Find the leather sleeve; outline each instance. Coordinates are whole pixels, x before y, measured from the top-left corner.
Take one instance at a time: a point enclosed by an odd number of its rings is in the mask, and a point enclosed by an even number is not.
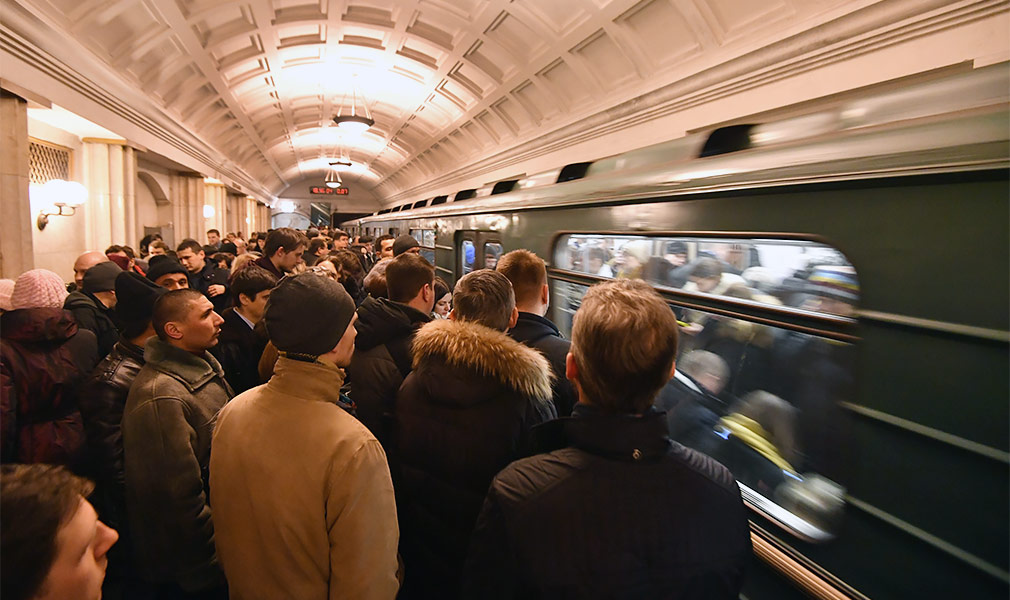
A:
[[[186,591],[196,591],[223,585],[224,579],[216,558],[211,510],[204,488],[201,468],[190,442],[197,434],[187,420],[183,402],[176,398],[162,397],[141,403],[124,416],[123,431],[128,496],[133,502],[129,509],[137,514],[130,516],[135,530],[139,524],[143,532],[137,531],[138,542],[152,544],[163,552],[162,558],[171,561],[176,580]]]
[[[122,412],[129,389],[129,385],[119,385],[100,376],[93,376],[86,381],[79,397],[79,407],[93,461],[99,476],[106,481],[121,485],[125,483],[122,434],[121,430]]]

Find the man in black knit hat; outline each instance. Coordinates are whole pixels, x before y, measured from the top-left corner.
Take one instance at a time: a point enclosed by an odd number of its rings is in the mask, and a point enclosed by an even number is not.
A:
[[[284,278],[271,292],[264,317],[269,337],[280,353],[270,382],[239,395],[220,411],[214,431],[210,469],[216,545],[233,597],[290,598],[394,598],[397,592],[397,547],[399,538],[393,489],[385,454],[377,439],[347,411],[339,391],[354,349],[356,315],[354,302],[338,282],[310,272]]]
[[[117,303],[117,297],[114,289],[117,276],[124,272],[115,262],[106,261],[97,264],[86,271],[82,280],[81,290],[71,293],[65,300],[64,309],[71,311],[80,327],[92,331],[98,340],[98,358],[105,358],[119,338],[117,314],[115,310]]]
[[[120,272],[115,281],[115,291],[118,299],[117,312],[122,323],[121,337],[112,350],[97,366],[86,381],[80,396],[79,406],[86,431],[96,485],[93,501],[101,519],[120,533],[120,542],[108,553],[109,565],[104,589],[112,596],[130,581],[136,579],[135,569],[132,565],[132,548],[126,513],[124,459],[121,425],[124,409],[131,385],[144,363],[144,344],[155,335],[151,321],[154,302],[167,290],[132,272]]]
[[[153,255],[149,261],[149,267],[146,276],[152,282],[170,291],[189,288],[188,270],[180,263],[176,260],[166,255]]]

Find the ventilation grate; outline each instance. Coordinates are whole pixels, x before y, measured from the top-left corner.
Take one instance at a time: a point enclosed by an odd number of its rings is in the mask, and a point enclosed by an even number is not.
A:
[[[70,180],[70,149],[54,145],[30,141],[29,145],[30,163],[30,182],[36,184],[43,184],[50,180],[57,179]]]

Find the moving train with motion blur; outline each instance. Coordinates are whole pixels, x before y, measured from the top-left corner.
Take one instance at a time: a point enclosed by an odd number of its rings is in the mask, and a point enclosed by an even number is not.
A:
[[[341,225],[353,235],[412,234],[449,285],[471,269],[493,267],[501,253],[524,247],[546,259],[552,296],[549,316],[566,333],[587,287],[611,277],[637,277],[652,283],[682,320],[680,359],[697,349],[719,354],[729,370],[722,398],[737,399],[761,390],[788,402],[787,426],[767,424],[783,460],[778,478],[756,477],[745,459],[730,462],[750,512],[755,558],[743,591],[745,598],[1007,598],[1009,578],[1010,409],[1010,209],[1010,67],[1000,64],[824,100],[769,121],[745,120],[630,152],[405,204]],[[696,275],[702,262],[719,267],[708,284]]]

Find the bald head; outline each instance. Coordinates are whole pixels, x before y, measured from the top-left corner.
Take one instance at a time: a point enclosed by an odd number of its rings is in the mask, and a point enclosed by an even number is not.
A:
[[[82,286],[83,278],[86,271],[92,267],[99,263],[109,261],[108,257],[103,253],[96,251],[90,251],[84,253],[77,258],[74,264],[75,282],[79,290]]]

